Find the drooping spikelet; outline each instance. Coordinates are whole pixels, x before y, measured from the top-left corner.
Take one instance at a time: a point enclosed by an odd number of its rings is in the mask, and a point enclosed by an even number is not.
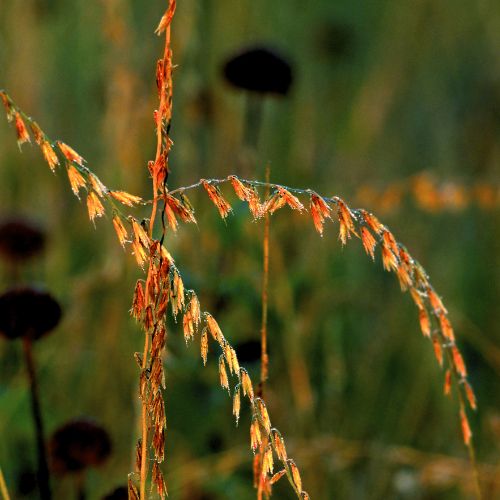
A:
[[[216,206],[218,210],[221,217],[225,219],[229,214],[232,210],[228,202],[225,200],[217,186],[212,185],[207,181],[203,179],[202,184],[208,194],[209,197]]]
[[[79,194],[79,190],[86,187],[86,181],[82,174],[71,164],[67,164],[67,173],[71,188],[74,194],[79,198],[80,198]]]

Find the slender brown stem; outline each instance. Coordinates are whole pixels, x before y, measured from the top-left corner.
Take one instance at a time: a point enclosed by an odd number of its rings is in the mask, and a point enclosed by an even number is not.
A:
[[[141,458],[140,481],[140,499],[143,500],[145,499],[146,484],[148,472],[147,467],[147,454],[148,432],[147,409],[147,403],[145,392],[142,396],[142,408],[141,421],[142,425]],[[149,333],[145,331],[145,340],[142,364],[142,373],[146,369],[147,363],[147,359],[149,348]]]
[[[146,485],[148,473],[147,450],[148,452],[148,433],[149,429],[148,418],[148,410],[145,392],[142,396],[142,412],[141,416],[142,430],[141,455],[140,484],[140,500],[145,500],[146,496]],[[166,93],[163,87],[160,92],[160,101],[156,119],[156,131],[157,143],[154,163],[157,164],[162,153],[163,139],[163,110],[165,106]],[[157,178],[153,174],[153,203],[149,225],[149,235],[152,239],[157,210],[158,198],[158,191]],[[145,341],[144,345],[141,377],[146,369],[148,360],[149,346],[149,332],[145,330]],[[163,60],[165,64],[169,58],[170,42],[170,26],[167,26],[165,33],[165,43]],[[166,84],[164,80],[162,85]]]
[[[266,211],[265,218],[265,223],[263,245],[263,274],[262,297],[262,308],[261,331],[261,363],[260,386],[260,397],[263,397],[265,381],[268,379],[268,364],[269,362],[267,350],[267,329],[268,307],[268,294],[269,272],[269,248],[270,220],[269,213]],[[270,173],[269,163],[266,167],[266,182],[269,183]],[[269,185],[266,190],[266,200],[269,196]]]
[[[42,500],[51,500],[52,497],[50,485],[50,480],[46,450],[44,435],[44,431],[38,389],[35,366],[32,349],[32,341],[26,336],[22,340],[23,346],[23,350],[28,376],[30,388],[32,412],[35,428],[38,460],[37,479],[40,492],[40,496]]]
[[[267,350],[267,328],[268,306],[269,261],[269,247],[270,221],[269,212],[265,213],[265,221],[263,245],[263,275],[262,294],[261,298],[262,304],[261,333],[261,368],[259,388],[259,397],[263,398],[264,394],[265,383],[268,377],[268,366],[269,360]],[[260,465],[262,468],[266,448],[268,445],[268,440],[266,436],[261,443],[259,452],[260,456]],[[261,476],[258,480],[257,493],[257,499],[262,500],[264,491],[264,483]],[[266,170],[266,182],[269,183],[270,173],[270,167],[267,163]],[[266,190],[266,200],[269,196],[269,186]]]

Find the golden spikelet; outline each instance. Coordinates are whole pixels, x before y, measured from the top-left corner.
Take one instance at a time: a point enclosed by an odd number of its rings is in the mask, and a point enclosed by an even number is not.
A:
[[[268,435],[271,431],[271,424],[266,406],[264,402],[261,398],[259,398],[255,401],[257,401],[258,410],[262,424]]]
[[[213,316],[209,313],[205,313],[205,318],[207,325],[209,331],[215,341],[222,345],[223,343],[224,338],[221,330],[217,322]]]
[[[274,462],[273,458],[272,447],[268,446],[265,451],[264,454],[262,466],[262,475],[265,476],[273,474],[274,466]]]
[[[243,394],[248,397],[251,402],[253,402],[254,396],[253,386],[249,375],[246,369],[242,368],[240,369],[241,377],[241,382],[243,390]]]
[[[143,286],[141,280],[137,280],[135,288],[133,298],[133,303],[131,313],[134,318],[139,321],[141,317],[144,310],[145,304],[145,298]]]
[[[228,377],[227,373],[224,358],[222,354],[219,358],[219,374],[221,387],[228,390],[229,393],[230,391]]]
[[[92,222],[94,222],[95,218],[104,216],[105,210],[102,204],[97,196],[94,191],[91,191],[87,197],[87,205],[89,217]]]
[[[285,444],[283,439],[280,433],[275,429],[273,429],[272,433],[272,437],[274,446],[278,459],[282,461],[282,462],[286,462],[287,460],[287,454]]]
[[[238,384],[235,388],[233,398],[233,408],[232,410],[236,420],[236,425],[238,425],[239,420],[240,416],[241,406],[241,394],[240,385]]]
[[[86,181],[82,174],[71,164],[67,164],[67,173],[71,188],[74,194],[79,198],[80,198],[79,194],[79,190],[86,187]]]
[[[104,197],[108,191],[106,187],[95,174],[91,173],[89,176],[89,179],[93,190],[97,193],[100,198]]]
[[[298,491],[301,492],[302,490],[302,482],[299,470],[294,461],[290,459],[289,458],[288,463],[288,464],[290,468],[293,479]]]
[[[83,166],[84,161],[83,157],[78,154],[75,150],[63,142],[61,141],[56,141],[57,144],[60,150],[65,157],[69,162],[74,162],[80,165],[81,166]]]
[[[51,145],[47,140],[43,140],[40,145],[41,150],[44,157],[51,170],[54,171],[57,165],[59,165],[59,159],[57,155]]]
[[[337,197],[335,198],[337,205],[337,214],[340,226],[339,234],[339,238],[344,246],[347,242],[347,239],[351,238],[351,233],[356,234],[353,218],[352,212],[342,199]]]
[[[249,201],[252,195],[251,188],[246,187],[236,176],[232,175],[228,177],[235,192],[238,198],[243,201]]]
[[[176,6],[176,0],[170,0],[168,9],[162,17],[156,29],[155,28],[155,32],[159,37],[163,33],[170,24],[173,18],[175,12]]]
[[[203,362],[204,366],[206,365],[208,352],[208,333],[206,327],[202,332],[200,341],[201,343],[201,355]]]
[[[124,191],[114,191],[110,190],[109,193],[112,197],[121,203],[130,207],[143,202],[142,198],[138,196],[133,195]]]
[[[440,298],[434,291],[431,287],[427,287],[427,294],[431,305],[435,313],[439,315],[441,312],[446,314],[448,312],[447,311],[442,302]]]
[[[112,220],[114,228],[120,243],[125,248],[125,244],[128,240],[128,233],[121,219],[118,215],[114,215]]]
[[[250,430],[250,436],[251,448],[254,453],[259,447],[262,441],[262,437],[259,423],[257,418],[253,418],[251,423]]]

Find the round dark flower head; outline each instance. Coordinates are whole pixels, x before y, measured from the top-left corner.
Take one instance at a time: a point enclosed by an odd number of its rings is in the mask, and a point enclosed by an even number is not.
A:
[[[53,434],[50,441],[49,446],[52,468],[55,473],[59,474],[63,474],[80,471],[88,467],[99,466],[107,459],[111,452],[111,441],[108,433],[103,427],[88,419],[76,419],[68,422],[56,430]]]
[[[22,337],[27,337],[33,340],[37,340],[55,328],[58,324],[61,318],[62,312],[59,303],[48,293],[41,289],[32,287],[18,287],[9,290],[0,295],[0,334],[9,339],[14,339]]]
[[[256,47],[245,50],[230,58],[224,66],[224,74],[226,79],[233,85],[239,88],[259,93],[267,93],[285,95],[287,94],[292,83],[293,79],[291,66],[285,58],[274,50],[264,47]]]
[[[37,225],[28,219],[16,218],[12,218],[0,222],[0,255],[9,260],[14,261],[24,261],[39,254],[43,251],[45,244],[45,234]]]

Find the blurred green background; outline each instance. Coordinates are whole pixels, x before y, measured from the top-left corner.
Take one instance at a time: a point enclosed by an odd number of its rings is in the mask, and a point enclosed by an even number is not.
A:
[[[499,498],[500,422],[500,245],[498,189],[500,168],[500,5],[492,0],[270,2],[262,0],[180,0],[173,27],[175,73],[170,188],[231,173],[260,179],[269,161],[272,181],[341,196],[354,207],[360,204],[375,212],[426,268],[450,312],[480,405],[471,419],[486,500]],[[456,400],[442,397],[443,374],[434,359],[431,345],[419,332],[417,313],[409,296],[401,294],[397,280],[365,256],[358,240],[341,249],[335,225],[329,224],[320,239],[309,218],[284,209],[272,217],[269,330],[270,374],[267,395],[272,421],[286,436],[289,451],[301,469],[305,488],[315,499],[459,499],[472,497],[471,477],[459,427]],[[0,126],[0,216],[23,215],[37,219],[50,238],[45,256],[24,268],[21,281],[43,283],[61,300],[65,312],[62,326],[35,347],[48,434],[69,418],[90,415],[106,425],[115,446],[109,462],[88,476],[90,498],[99,498],[125,481],[132,466],[132,450],[138,434],[137,369],[131,354],[142,349],[142,334],[128,314],[135,280],[142,274],[117,242],[108,218],[89,225],[85,206],[71,194],[63,170],[52,175],[35,147],[25,147],[20,155],[12,128],[2,118]],[[163,44],[153,33],[166,3],[131,0],[0,0],[0,85],[53,137],[72,145],[106,184],[150,198],[147,161],[154,157],[155,141],[152,112],[156,105],[155,65]],[[179,324],[170,326],[168,343],[166,404],[168,422],[165,473],[171,499],[254,499],[248,431],[250,418],[247,407],[235,428],[228,396],[219,387],[214,353],[203,369],[197,343],[186,349]],[[226,190],[235,212],[224,225],[204,192],[189,195],[197,210],[198,227],[184,226],[166,240],[188,287],[197,290],[203,307],[212,312],[256,379],[260,370],[248,346],[259,339],[263,223],[253,223],[245,206]],[[14,498],[37,498],[34,492],[21,495],[22,478],[35,466],[34,442],[20,344],[0,341],[0,462]],[[256,151],[244,146],[245,95],[224,83],[221,68],[226,58],[242,48],[259,43],[278,48],[293,62],[295,80],[289,97],[266,99],[260,140]],[[423,204],[412,194],[423,182],[436,183],[446,203]],[[54,480],[55,498],[73,498],[71,478]],[[274,489],[274,498],[293,498],[289,485],[283,479]],[[0,264],[2,290],[10,284],[8,267]]]

